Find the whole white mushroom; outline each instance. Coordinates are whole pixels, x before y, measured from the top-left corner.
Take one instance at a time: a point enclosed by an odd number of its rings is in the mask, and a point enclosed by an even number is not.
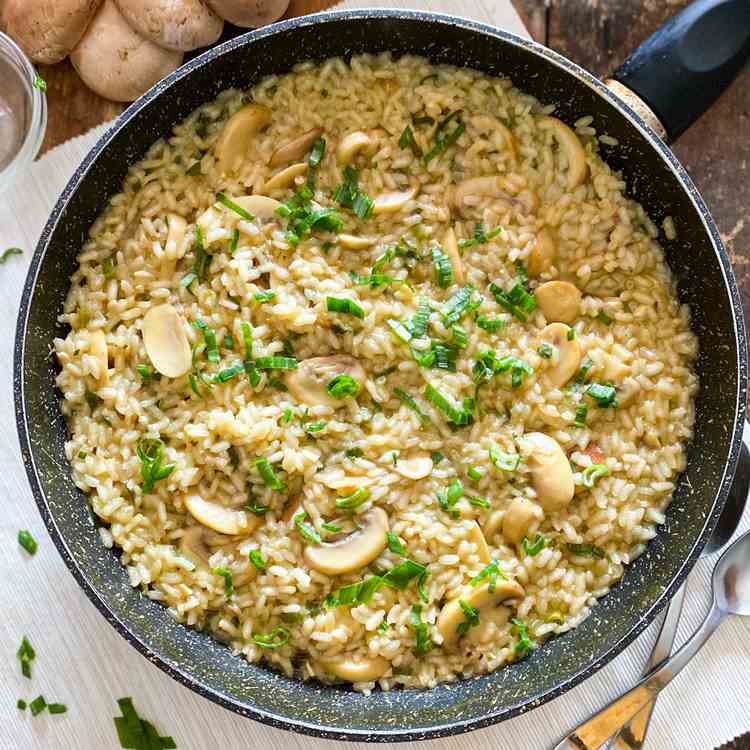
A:
[[[206,0],[211,9],[225,20],[235,25],[242,27],[256,28],[276,21],[283,15],[289,4],[289,0]]]
[[[56,0],[49,2],[42,0],[5,0],[3,18],[6,31],[29,57],[33,62],[45,64],[55,64],[67,57],[79,41],[100,5],[102,0]]]
[[[164,49],[139,35],[127,22],[119,11],[113,0],[105,0],[83,37],[71,54],[71,62],[86,85],[102,97],[115,101],[127,102],[135,99],[180,65],[183,57],[182,53]]]
[[[217,41],[223,31],[223,20],[213,12],[200,0],[115,0],[116,5],[125,19],[140,35],[164,48],[177,51],[187,51],[210,45]]]

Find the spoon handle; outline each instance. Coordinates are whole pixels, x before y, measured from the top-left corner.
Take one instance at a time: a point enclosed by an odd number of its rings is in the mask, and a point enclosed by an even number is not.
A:
[[[659,692],[680,672],[700,649],[727,615],[714,604],[703,622],[686,643],[669,659],[642,679],[638,684],[578,727],[558,744],[553,750],[596,750],[650,702],[654,700]]]

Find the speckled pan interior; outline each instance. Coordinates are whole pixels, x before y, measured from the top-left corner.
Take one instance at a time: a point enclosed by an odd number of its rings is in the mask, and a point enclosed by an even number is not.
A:
[[[651,620],[691,569],[721,508],[736,465],[747,386],[745,336],[737,288],[716,228],[692,183],[672,153],[592,76],[546,48],[480,24],[433,14],[380,10],[330,13],[293,20],[239,37],[191,61],[130,107],[88,155],[62,194],[39,241],[26,284],[17,329],[14,390],[23,458],[40,511],[66,563],[100,612],[143,654],[182,683],[231,710],[270,724],[319,736],[376,741],[432,738],[492,724],[539,705],[577,684],[618,654]],[[55,370],[49,355],[52,336],[65,334],[57,322],[78,251],[95,217],[103,210],[109,197],[118,192],[126,170],[178,121],[229,86],[250,87],[266,74],[287,72],[298,61],[381,51],[423,55],[435,62],[467,66],[507,77],[543,102],[558,104],[557,115],[570,123],[584,114],[594,115],[596,130],[615,136],[622,145],[602,148],[603,159],[625,174],[631,195],[643,204],[657,224],[667,215],[674,216],[679,238],[664,242],[670,266],[678,277],[680,299],[690,304],[701,351],[697,366],[703,385],[698,398],[696,437],[665,526],[616,587],[579,628],[545,644],[528,659],[495,673],[424,691],[396,691],[365,696],[348,690],[292,680],[232,656],[227,648],[205,635],[175,624],[166,611],[131,588],[115,552],[102,547],[84,497],[73,485],[63,452],[65,429],[54,385]]]

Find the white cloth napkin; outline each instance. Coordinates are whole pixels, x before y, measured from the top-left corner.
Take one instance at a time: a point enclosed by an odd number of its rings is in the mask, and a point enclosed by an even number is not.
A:
[[[132,695],[141,715],[154,721],[161,732],[173,736],[180,750],[267,748],[271,750],[341,750],[365,746],[318,740],[272,729],[224,710],[181,686],[143,658],[110,627],[78,587],[56,551],[37,512],[20,459],[12,404],[12,357],[16,317],[22,287],[29,261],[48,213],[76,165],[107,126],[102,126],[51,151],[28,170],[14,190],[0,199],[0,249],[18,245],[25,253],[0,266],[0,378],[5,396],[0,402],[0,495],[0,645],[0,750],[109,750],[119,747],[112,719],[117,713],[116,699]],[[658,702],[647,746],[656,750],[707,750],[750,728],[750,621],[737,618],[727,622]],[[415,744],[431,750],[547,750],[572,727],[636,680],[655,635],[653,625],[633,646],[594,676],[555,701],[498,726],[456,737]],[[680,641],[696,627],[708,606],[711,561],[701,561],[691,577]],[[464,14],[527,35],[509,0],[473,0],[457,9]],[[60,716],[41,715],[35,718],[16,709],[17,698],[30,700],[38,695],[68,705],[68,713]],[[14,652],[26,634],[37,652],[32,681],[22,677]],[[451,0],[392,0],[388,5],[456,11]],[[29,529],[40,544],[37,554],[30,559],[15,542],[20,528]],[[364,0],[351,0],[346,6],[376,5]],[[750,527],[749,512],[742,529]]]

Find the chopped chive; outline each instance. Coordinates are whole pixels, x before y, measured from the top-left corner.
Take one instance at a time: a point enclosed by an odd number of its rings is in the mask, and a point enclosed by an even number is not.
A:
[[[582,480],[583,486],[589,489],[593,488],[598,480],[603,477],[609,475],[609,468],[604,464],[593,464],[582,471]]]
[[[484,508],[490,508],[491,506],[490,502],[485,498],[480,497],[476,496],[467,496],[467,500],[472,506]]]
[[[576,332],[575,328],[571,327],[570,327],[567,333],[567,340],[570,341],[575,340],[576,336]]]
[[[359,487],[352,493],[344,497],[337,499],[335,503],[336,507],[342,509],[353,509],[358,507],[368,500],[370,497],[370,491],[364,487]]]
[[[489,449],[489,457],[494,466],[502,470],[502,471],[511,472],[516,471],[520,464],[521,456],[518,454],[511,454],[500,451],[496,446],[491,446]]]
[[[258,503],[252,498],[249,503],[243,508],[254,515],[262,516],[266,514],[269,510],[268,506],[264,506]]]
[[[407,551],[397,535],[389,531],[390,532],[386,532],[386,538],[388,549],[395,554],[403,556],[407,556]]]
[[[432,461],[435,466],[442,462],[445,457],[441,452],[437,451],[433,451],[430,456]]]
[[[176,466],[174,463],[163,465],[164,449],[164,442],[159,439],[141,438],[137,444],[137,454],[141,462],[142,490],[145,495],[153,489],[156,482],[166,478],[172,473]]]
[[[490,593],[494,593],[497,583],[498,578],[504,579],[506,578],[500,571],[497,560],[492,560],[475,576],[469,581],[470,586],[475,587],[479,586],[484,580],[489,580],[488,589]]]
[[[63,714],[67,712],[67,706],[63,704],[59,703],[52,703],[47,706],[49,713],[53,715],[58,714]]]
[[[364,193],[360,189],[358,185],[359,175],[351,166],[346,166],[343,172],[344,182],[336,188],[333,194],[333,199],[344,207],[350,209],[361,219],[366,219],[371,215],[373,208],[373,201]]]
[[[313,145],[308,158],[308,166],[314,169],[319,167],[325,154],[326,148],[326,140],[322,137],[317,139]]]
[[[472,296],[475,290],[472,284],[467,284],[454,293],[447,301],[442,311],[443,320],[446,327],[450,327],[457,323],[466,312],[470,305]]]
[[[429,603],[429,597],[426,590],[426,583],[431,573],[426,569],[422,572],[417,580],[417,591],[420,598],[425,604]]]
[[[595,316],[595,320],[605,325],[609,326],[614,322],[613,318],[608,315],[602,310]]]
[[[532,543],[525,535],[522,540],[522,547],[526,555],[533,557],[537,555],[546,545],[546,538],[539,532]]]
[[[527,291],[520,281],[514,285],[508,293],[503,290],[493,282],[489,285],[489,289],[498,304],[524,323],[528,321],[528,314],[534,311],[538,305],[535,296]]]
[[[231,380],[237,376],[245,372],[245,368],[244,364],[238,364],[222,370],[212,377],[214,381],[220,383],[225,383]]]
[[[152,723],[139,717],[136,711],[131,698],[127,697],[117,701],[122,716],[115,717],[114,721],[120,744],[122,748],[131,748],[135,750],[175,750],[177,746],[173,739],[168,736],[160,736]]]
[[[326,300],[327,311],[352,315],[360,319],[364,319],[364,310],[355,302],[348,298],[337,298],[328,296]]]
[[[489,232],[485,232],[483,223],[476,223],[473,236],[469,239],[459,240],[458,245],[460,249],[465,249],[474,246],[487,243],[503,232],[503,228],[499,226]]]
[[[265,571],[267,566],[260,553],[258,550],[251,550],[248,554],[250,562],[260,571]]]
[[[402,389],[397,387],[393,392],[396,397],[410,409],[416,413],[423,422],[431,422],[430,418],[411,395]]]
[[[585,404],[580,404],[576,406],[574,424],[579,427],[583,427],[586,425],[586,421],[588,412],[588,406]]]
[[[274,301],[276,298],[276,293],[272,290],[261,292],[257,292],[252,295],[255,301],[262,303]]]
[[[588,373],[592,368],[594,366],[594,362],[590,358],[586,357],[582,363],[580,368],[574,380],[574,383],[579,384],[583,384],[587,382]]]
[[[259,647],[270,649],[277,649],[287,644],[290,637],[289,631],[282,626],[278,626],[266,634],[253,634],[253,640]]]
[[[605,552],[599,547],[593,544],[579,543],[568,543],[566,546],[568,550],[573,554],[580,557],[585,557],[595,559],[602,559],[606,557]]]
[[[271,370],[275,369],[284,370],[296,370],[298,366],[298,362],[295,357],[273,356],[258,357],[254,362],[255,367],[259,370]]]
[[[408,585],[410,581],[423,575],[427,569],[426,566],[409,559],[407,559],[393,568],[382,576],[382,582],[389,587],[404,590]]]
[[[522,658],[526,655],[533,649],[534,645],[529,637],[526,625],[516,618],[512,618],[511,622],[516,628],[518,639],[514,647],[514,651],[519,658]]]
[[[312,434],[320,432],[326,428],[327,422],[323,420],[313,421],[315,422],[309,422],[303,419],[302,424],[303,431],[309,434]]]
[[[292,421],[293,417],[293,413],[291,408],[285,408],[282,417],[282,423],[287,424]]]
[[[333,378],[327,385],[326,390],[329,395],[336,399],[343,399],[351,397],[353,398],[357,396],[361,388],[358,382],[348,374],[341,374]]]
[[[465,633],[472,627],[478,626],[480,621],[478,608],[471,607],[464,599],[459,599],[459,604],[462,610],[464,617],[464,621],[460,623],[457,628],[457,633],[462,636]]]
[[[258,469],[260,475],[264,483],[272,490],[279,491],[286,489],[286,485],[276,474],[273,467],[267,458],[262,457],[255,460],[254,464]]]
[[[42,77],[37,74],[36,73],[34,79],[32,83],[32,86],[43,93],[47,91],[47,83]]]
[[[457,427],[467,425],[473,422],[474,403],[473,399],[465,398],[463,402],[462,409],[458,407],[429,383],[425,389],[424,395],[427,400],[448,417],[450,423]]]
[[[345,454],[347,458],[361,458],[364,454],[361,448],[351,448],[346,450]]]
[[[35,651],[26,637],[24,636],[22,639],[20,646],[16,654],[20,664],[22,673],[26,678],[31,679],[31,665],[36,657]]]
[[[322,544],[322,539],[316,529],[312,526],[304,522],[307,514],[303,511],[294,516],[293,519],[294,524],[302,536],[313,544]]]
[[[432,247],[431,254],[435,271],[436,281],[440,288],[448,288],[453,282],[453,268],[450,258],[438,247]]]
[[[429,164],[429,162],[452,145],[454,145],[465,130],[465,125],[460,119],[461,111],[456,111],[451,113],[442,121],[438,125],[435,131],[435,143],[428,153],[422,158],[425,165]],[[448,124],[455,118],[457,118],[455,127],[451,132],[446,132]]]
[[[40,695],[29,703],[29,707],[31,711],[32,716],[36,716],[42,712],[47,706],[46,701],[42,695]]]
[[[233,575],[228,569],[221,567],[213,568],[213,574],[222,577],[224,580],[224,591],[226,600],[231,599],[233,592]]]
[[[554,352],[554,348],[549,344],[545,342],[540,345],[537,349],[537,353],[543,358],[547,359],[551,358]]]
[[[475,322],[477,326],[491,333],[497,332],[503,329],[506,325],[506,321],[502,319],[490,319],[483,315],[478,315]]]
[[[421,605],[416,604],[411,606],[410,621],[410,625],[415,634],[416,643],[415,650],[417,654],[423,655],[429,652],[433,647],[433,642],[431,638],[428,625],[422,621],[421,613],[422,609]]]
[[[19,530],[17,539],[20,546],[30,555],[34,555],[37,550],[38,546],[36,541],[28,530]]]
[[[482,474],[478,467],[470,466],[467,470],[467,475],[471,480],[476,482],[481,480]]]
[[[26,710],[28,705],[26,701],[22,699],[18,699],[16,705],[19,710]]]
[[[398,144],[400,149],[405,150],[406,148],[410,149],[416,158],[419,158],[423,155],[421,150],[416,142],[412,128],[408,124],[404,129],[399,139]]]
[[[231,256],[236,252],[239,242],[240,233],[239,235],[239,229],[235,227],[232,232],[228,249]]]
[[[102,264],[102,268],[103,274],[107,279],[111,279],[115,278],[117,265],[115,256],[111,255],[104,260]],[[0,262],[3,262],[1,257]]]
[[[200,319],[195,321],[194,327],[203,332],[203,334],[205,345],[206,356],[209,361],[213,363],[218,363],[220,360],[220,356],[215,331],[206,324],[203,320]]]
[[[464,494],[463,485],[459,479],[455,479],[446,490],[439,490],[437,494],[438,505],[454,519],[460,518],[460,512],[455,509],[455,505]]]
[[[384,582],[382,576],[371,576],[360,581],[340,588],[336,593],[332,593],[326,598],[325,607],[336,607],[345,605],[366,604],[370,602],[374,594]]]
[[[230,199],[221,191],[217,196],[217,201],[238,215],[245,220],[251,221],[255,218],[252,214]]]
[[[585,394],[594,400],[599,408],[617,408],[618,404],[616,397],[616,388],[610,384],[600,384],[594,383],[589,385],[585,392]]]

